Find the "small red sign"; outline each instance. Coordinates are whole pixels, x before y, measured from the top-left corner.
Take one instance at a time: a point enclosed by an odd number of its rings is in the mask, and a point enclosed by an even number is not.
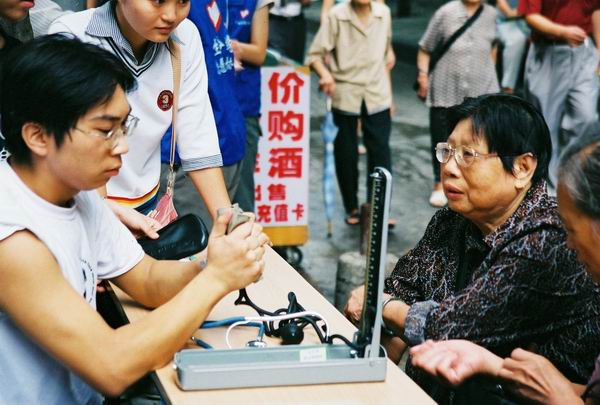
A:
[[[173,101],[174,97],[172,91],[168,90],[165,90],[161,91],[157,99],[157,104],[159,108],[163,111],[168,111],[173,105]]]

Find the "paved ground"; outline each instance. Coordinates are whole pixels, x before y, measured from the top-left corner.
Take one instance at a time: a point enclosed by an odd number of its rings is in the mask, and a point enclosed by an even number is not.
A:
[[[412,247],[420,238],[429,220],[435,211],[427,203],[432,181],[430,153],[430,141],[428,133],[428,109],[415,97],[412,87],[415,75],[414,61],[418,40],[425,28],[433,6],[426,7],[414,5],[412,17],[399,19],[393,18],[393,40],[399,61],[393,71],[393,91],[397,112],[393,119],[391,142],[394,180],[391,215],[398,220],[398,226],[389,233],[388,252],[400,255]],[[333,303],[338,257],[342,252],[358,250],[359,236],[359,227],[350,227],[343,222],[344,214],[341,198],[337,194],[333,238],[327,239],[321,189],[323,149],[319,125],[325,111],[324,98],[317,90],[318,77],[313,74],[311,96],[311,179],[310,194],[315,197],[310,201],[309,222],[309,242],[301,248],[304,256],[302,270],[310,281]],[[318,26],[319,3],[314,3],[306,12],[309,25],[308,47]],[[366,174],[366,156],[361,156],[361,197],[365,198],[364,181]]]

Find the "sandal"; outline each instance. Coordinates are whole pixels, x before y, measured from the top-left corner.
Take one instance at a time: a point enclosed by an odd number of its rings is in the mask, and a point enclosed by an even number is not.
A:
[[[346,224],[351,226],[358,225],[360,222],[360,216],[358,210],[355,210],[350,213],[350,214],[346,216],[345,221]]]

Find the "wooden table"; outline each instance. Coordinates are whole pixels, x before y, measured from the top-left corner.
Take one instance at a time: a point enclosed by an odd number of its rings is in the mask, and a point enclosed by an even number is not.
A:
[[[254,388],[201,391],[181,391],[176,384],[176,374],[172,363],[156,371],[155,379],[167,403],[180,404],[230,404],[234,405],[267,403],[272,404],[432,404],[435,402],[395,365],[388,359],[387,374],[385,382]],[[356,328],[310,285],[286,262],[272,250],[268,249],[266,256],[266,264],[263,279],[247,288],[248,296],[259,306],[270,311],[287,306],[287,295],[290,290],[295,292],[299,302],[304,308],[318,312],[327,319],[332,333],[342,334],[351,340]],[[209,319],[216,320],[232,316],[256,315],[254,311],[246,306],[233,306],[238,294],[237,291],[224,298],[210,313]],[[148,312],[123,292],[113,286],[128,319],[134,322]],[[224,336],[225,327],[198,331],[195,335],[216,348],[226,348]],[[235,329],[231,334],[230,339],[234,347],[241,348],[248,341],[256,338],[256,329],[240,327]],[[314,344],[319,342],[315,333],[307,326],[303,344]],[[270,346],[279,344],[279,339],[264,338]],[[189,349],[197,347],[190,342]]]

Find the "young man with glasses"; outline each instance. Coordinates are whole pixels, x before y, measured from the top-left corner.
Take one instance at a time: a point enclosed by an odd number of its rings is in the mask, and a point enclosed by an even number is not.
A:
[[[252,220],[225,236],[230,212],[217,219],[208,244],[208,265],[201,271],[196,262],[157,261],[145,255],[130,232],[121,224],[95,190],[119,173],[128,145],[127,137],[134,130],[136,119],[132,117],[126,95],[135,85],[133,77],[114,56],[98,47],[61,36],[50,36],[37,39],[13,51],[3,66],[0,100],[3,132],[11,157],[0,165],[0,314],[0,403],[31,404],[102,404],[102,394],[114,396],[147,373],[166,364],[192,335],[218,301],[229,292],[239,289],[258,279],[264,266],[264,244],[269,240]],[[143,306],[156,309],[139,321],[112,330],[96,311],[96,281],[109,279]]]

